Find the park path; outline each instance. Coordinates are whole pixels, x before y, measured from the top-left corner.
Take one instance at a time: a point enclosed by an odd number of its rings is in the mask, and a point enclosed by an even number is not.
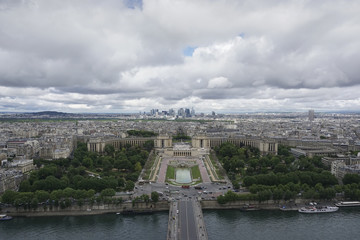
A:
[[[203,182],[206,183],[210,183],[211,181],[210,179],[207,171],[204,164],[206,162],[201,160],[202,159],[197,159],[197,163],[199,167],[200,172],[202,179]]]
[[[162,158],[161,161],[160,169],[159,171],[157,183],[165,183],[167,167],[169,160],[169,158]]]

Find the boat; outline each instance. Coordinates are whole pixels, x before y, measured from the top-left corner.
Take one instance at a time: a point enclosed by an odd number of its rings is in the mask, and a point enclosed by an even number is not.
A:
[[[253,211],[260,210],[260,208],[256,208],[255,206],[246,204],[247,205],[242,206],[240,209],[240,211]]]
[[[13,218],[11,216],[5,215],[0,215],[0,221],[10,220]]]
[[[299,208],[298,212],[303,213],[325,213],[336,212],[339,208],[340,207],[328,206],[318,206],[313,205],[313,206]]]
[[[344,201],[346,202],[340,201],[342,202],[335,203],[335,206],[340,207],[360,207],[360,201]]]

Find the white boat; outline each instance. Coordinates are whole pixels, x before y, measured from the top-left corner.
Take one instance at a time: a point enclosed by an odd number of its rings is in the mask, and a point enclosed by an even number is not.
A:
[[[13,218],[11,216],[5,215],[0,215],[0,221],[2,221],[11,220]]]
[[[347,201],[343,202],[339,202],[335,204],[338,207],[360,207],[360,201]]]
[[[303,207],[298,210],[298,212],[303,213],[323,213],[336,212],[339,208],[340,207],[326,206],[311,206],[307,207]]]

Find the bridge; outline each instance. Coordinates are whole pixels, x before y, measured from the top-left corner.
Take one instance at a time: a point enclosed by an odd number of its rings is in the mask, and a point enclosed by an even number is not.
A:
[[[199,202],[195,200],[180,200],[182,201],[172,202],[170,206],[169,215],[168,229],[167,238],[169,240],[207,240],[208,238],[203,218],[202,211],[201,207]]]

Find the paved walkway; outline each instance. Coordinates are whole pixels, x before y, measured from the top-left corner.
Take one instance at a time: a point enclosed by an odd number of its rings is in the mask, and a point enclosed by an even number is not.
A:
[[[157,183],[165,183],[166,177],[167,166],[170,160],[170,158],[162,158],[161,161],[160,169],[159,171]]]
[[[202,179],[203,182],[206,183],[210,183],[211,181],[207,171],[204,164],[204,161],[200,160],[202,159],[197,159],[197,163],[199,167],[200,172]]]
[[[203,161],[206,166],[206,168],[210,171],[206,172],[209,173],[213,181],[215,181],[219,179],[213,175],[212,169],[211,162],[209,162],[207,161],[211,159],[206,159],[209,157],[205,157],[204,161]]]

